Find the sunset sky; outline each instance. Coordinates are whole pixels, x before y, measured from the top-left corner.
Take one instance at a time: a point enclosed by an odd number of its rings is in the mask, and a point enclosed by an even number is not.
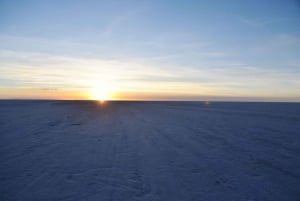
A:
[[[255,100],[270,101],[300,101],[300,3],[296,0],[230,0],[226,1],[216,0],[131,0],[102,0],[0,0],[0,99],[100,99],[175,100]]]

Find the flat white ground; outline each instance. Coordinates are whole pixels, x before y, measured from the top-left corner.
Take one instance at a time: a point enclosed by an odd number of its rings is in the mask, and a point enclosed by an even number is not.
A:
[[[108,102],[101,104],[96,102],[56,101],[0,101],[0,200],[7,201],[60,201],[86,200],[105,201],[253,201],[293,201],[300,200],[300,104],[274,103],[250,103],[156,102]]]

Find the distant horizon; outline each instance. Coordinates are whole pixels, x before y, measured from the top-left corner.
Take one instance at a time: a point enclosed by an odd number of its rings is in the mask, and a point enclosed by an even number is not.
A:
[[[107,100],[87,99],[36,99],[10,98],[1,98],[0,101],[79,101],[77,102],[83,101],[90,102],[88,101],[95,102],[209,102],[207,103],[214,102],[218,102],[247,103],[300,103],[300,101],[296,100],[272,100],[254,99],[246,100],[248,99],[241,100],[243,99],[237,100],[239,99],[223,99],[225,100],[219,99],[196,99],[192,100],[174,99],[111,99]]]

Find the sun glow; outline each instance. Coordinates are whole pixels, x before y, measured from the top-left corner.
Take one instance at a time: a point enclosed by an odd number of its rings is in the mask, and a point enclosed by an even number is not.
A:
[[[107,93],[102,91],[98,92],[95,93],[95,98],[96,100],[105,101],[109,99],[109,97]]]
[[[109,100],[110,98],[110,94],[108,90],[100,87],[95,87],[93,90],[93,96],[92,98],[96,100],[103,101]]]
[[[97,100],[102,102],[113,99],[115,94],[116,87],[114,83],[115,82],[109,81],[111,82],[105,81],[96,81],[90,85],[94,87],[91,88],[91,93],[90,98],[94,100]]]

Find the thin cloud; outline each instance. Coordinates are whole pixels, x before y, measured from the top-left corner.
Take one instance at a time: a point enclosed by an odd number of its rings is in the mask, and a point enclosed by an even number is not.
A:
[[[53,56],[45,54],[10,52],[10,59],[20,57],[27,58],[21,64],[12,60],[0,63],[0,83],[8,79],[16,85],[39,88],[72,89],[88,89],[94,87],[95,83],[101,81],[114,84],[116,89],[121,92],[133,90],[143,92],[151,91],[180,93],[184,94],[187,92],[196,96],[201,95],[211,95],[216,94],[224,96],[226,95],[249,95],[251,94],[259,96],[265,95],[272,96],[272,93],[295,96],[300,94],[300,83],[297,81],[300,76],[300,72],[292,72],[281,70],[268,69],[246,65],[221,66],[211,68],[207,66],[195,68],[191,66],[164,66],[132,60],[128,61],[78,58]],[[7,54],[1,53],[0,59],[2,62]]]

